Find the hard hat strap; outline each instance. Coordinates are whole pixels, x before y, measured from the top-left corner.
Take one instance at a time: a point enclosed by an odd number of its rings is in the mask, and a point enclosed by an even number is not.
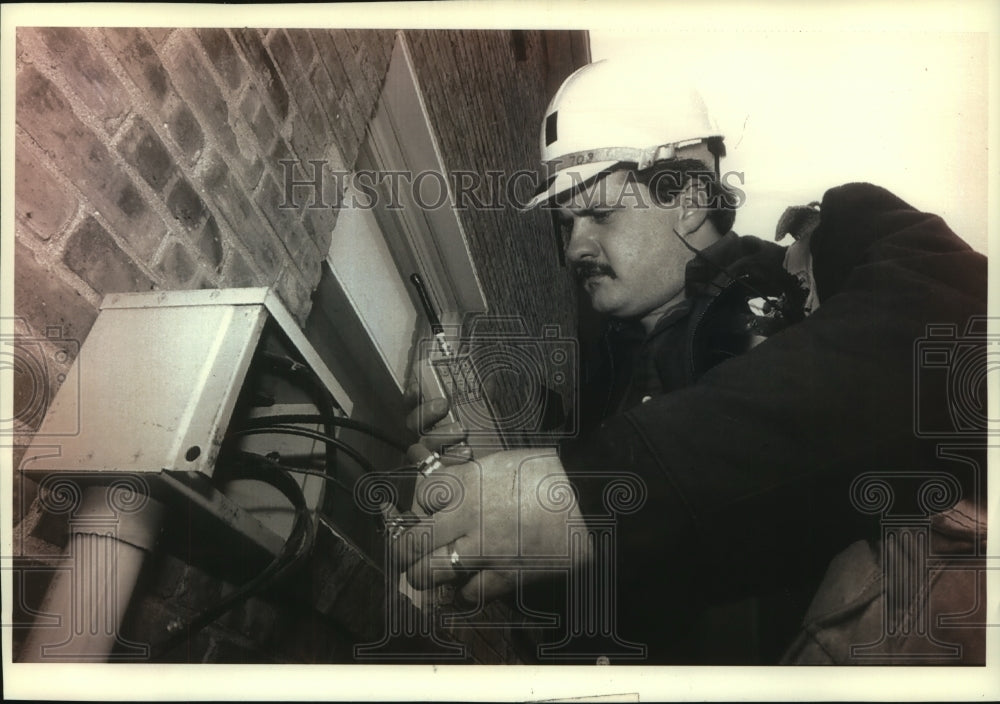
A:
[[[639,162],[645,154],[645,150],[628,147],[609,147],[570,153],[545,162],[550,171],[560,171],[570,168],[596,162]]]
[[[635,162],[638,170],[645,169],[658,161],[673,158],[679,147],[702,142],[703,138],[674,143],[658,145],[642,149],[631,147],[609,147],[573,152],[545,162],[550,173],[564,170],[573,167],[598,162]]]

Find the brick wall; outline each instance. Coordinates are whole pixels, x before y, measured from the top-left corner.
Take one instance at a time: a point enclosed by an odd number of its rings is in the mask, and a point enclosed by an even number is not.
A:
[[[305,319],[337,211],[281,209],[282,159],[328,157],[333,163],[352,164],[387,66],[393,35],[389,31],[179,30],[43,28],[17,31],[17,264],[32,278],[51,278],[50,289],[42,292],[54,301],[82,299],[63,324],[76,324],[75,333],[85,335],[102,295],[109,291],[273,285],[298,320]],[[49,322],[36,310],[26,310],[24,316],[33,327]]]
[[[570,72],[587,61],[586,49],[577,45],[582,33],[529,31],[408,31],[407,37],[431,121],[435,126],[447,171],[498,172],[509,175],[539,167],[538,134],[545,109],[555,89]],[[498,316],[517,316],[523,320],[528,335],[536,337],[542,334],[542,326],[558,325],[563,337],[576,337],[575,294],[571,278],[563,271],[549,213],[537,210],[523,212],[509,203],[502,209],[463,208],[459,212],[491,311]],[[524,383],[513,375],[500,379],[493,399],[502,418],[514,416],[526,404]],[[567,375],[561,384],[546,378],[546,384],[561,395],[565,410],[571,409],[574,380]],[[482,202],[492,203],[488,187],[474,190]]]
[[[272,285],[300,324],[306,319],[337,214],[335,208],[282,208],[283,160],[325,159],[332,169],[353,166],[386,71],[394,42],[394,31],[250,29],[18,28],[16,35],[15,240],[15,309],[17,335],[37,342],[49,371],[41,388],[16,378],[15,414],[42,396],[50,400],[95,319],[102,296],[110,292]],[[574,67],[561,48],[566,32],[407,32],[431,116],[448,168],[517,170],[537,163],[535,132],[552,86]],[[534,334],[543,321],[572,330],[572,295],[565,277],[552,276],[558,258],[546,218],[509,211],[464,211],[461,217],[493,311],[527,315]],[[209,661],[305,658],[305,640],[297,639],[293,625],[309,618],[260,601],[207,633],[204,647],[190,658]],[[128,622],[136,637],[143,638],[220,589],[216,577],[199,577],[198,568],[165,556],[144,577],[145,587]],[[28,566],[53,565],[59,551],[58,526],[38,515],[30,484],[15,481],[15,518]],[[518,661],[493,630],[485,636],[461,628],[478,662]],[[333,617],[315,646],[339,656],[356,633]],[[44,402],[39,411],[20,415],[14,464],[44,413]],[[371,600],[371,588],[342,586],[335,610],[357,617],[351,599]],[[265,652],[244,620],[268,622]]]
[[[59,343],[62,339],[82,343],[95,318],[101,299],[107,292],[272,285],[300,323],[306,318],[336,217],[335,209],[282,209],[283,159],[327,158],[336,165],[353,164],[390,57],[392,31],[349,32],[338,30],[19,28],[16,33],[15,244],[15,307],[19,334],[40,342],[52,373],[44,389],[35,389],[19,374],[17,397],[28,400],[40,393],[52,398],[79,345]],[[38,425],[44,413],[19,418],[26,433]]]
[[[436,127],[445,165],[449,171],[500,171],[507,174],[539,166],[538,128],[551,95],[547,90],[546,52],[547,36],[558,33],[494,31],[409,31],[407,35],[432,124]],[[498,315],[522,315],[535,335],[543,324],[560,324],[569,335],[574,332],[573,310],[566,302],[575,300],[570,277],[559,275],[559,255],[548,215],[541,211],[522,212],[514,208],[480,209],[470,207],[459,210],[489,303]]]

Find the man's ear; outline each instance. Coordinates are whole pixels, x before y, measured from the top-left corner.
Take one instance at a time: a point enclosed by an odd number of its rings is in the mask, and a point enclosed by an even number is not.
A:
[[[707,218],[709,211],[704,205],[705,195],[704,189],[695,178],[689,178],[682,190],[678,193],[676,202],[678,209],[677,231],[682,237],[686,237],[700,229]]]

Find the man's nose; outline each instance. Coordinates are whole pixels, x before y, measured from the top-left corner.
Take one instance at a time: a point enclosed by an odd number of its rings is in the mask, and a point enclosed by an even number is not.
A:
[[[590,258],[595,258],[599,256],[599,246],[595,232],[584,217],[574,222],[566,248],[566,258],[572,262],[578,262]]]

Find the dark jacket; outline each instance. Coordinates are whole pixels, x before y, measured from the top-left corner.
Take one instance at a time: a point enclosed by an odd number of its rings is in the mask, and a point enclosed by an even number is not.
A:
[[[581,384],[581,437],[585,438],[605,418],[632,408],[647,398],[675,391],[691,385],[709,369],[723,361],[742,354],[781,326],[803,319],[801,306],[805,296],[798,280],[782,268],[786,248],[752,237],[740,237],[730,231],[688,263],[685,279],[686,298],[662,316],[648,336],[639,322],[610,320],[584,360],[584,377]],[[748,299],[782,299],[785,309],[782,320],[756,318],[747,305]]]
[[[776,333],[749,351],[714,366],[689,386],[661,394],[604,419],[583,444],[563,457],[587,517],[615,516],[614,560],[620,585],[618,625],[622,639],[648,643],[652,660],[683,661],[683,655],[669,643],[672,623],[682,631],[686,614],[701,605],[751,595],[799,594],[814,587],[833,556],[860,538],[877,538],[882,516],[861,510],[851,484],[865,473],[895,472],[901,479],[893,510],[904,511],[920,500],[903,480],[908,476],[941,471],[953,477],[963,496],[985,495],[985,465],[941,458],[937,451],[941,433],[972,443],[984,441],[984,430],[968,422],[956,429],[956,395],[947,372],[949,350],[981,344],[968,336],[970,318],[986,314],[987,280],[986,258],[972,250],[936,216],[917,211],[887,191],[868,184],[849,184],[826,192],[821,207],[821,222],[812,236],[813,269],[821,306],[807,318]],[[644,501],[639,509],[609,514],[605,493],[608,473],[632,473],[640,479]],[[917,353],[927,343],[944,351],[924,360]],[[953,333],[928,340],[928,324]]]

